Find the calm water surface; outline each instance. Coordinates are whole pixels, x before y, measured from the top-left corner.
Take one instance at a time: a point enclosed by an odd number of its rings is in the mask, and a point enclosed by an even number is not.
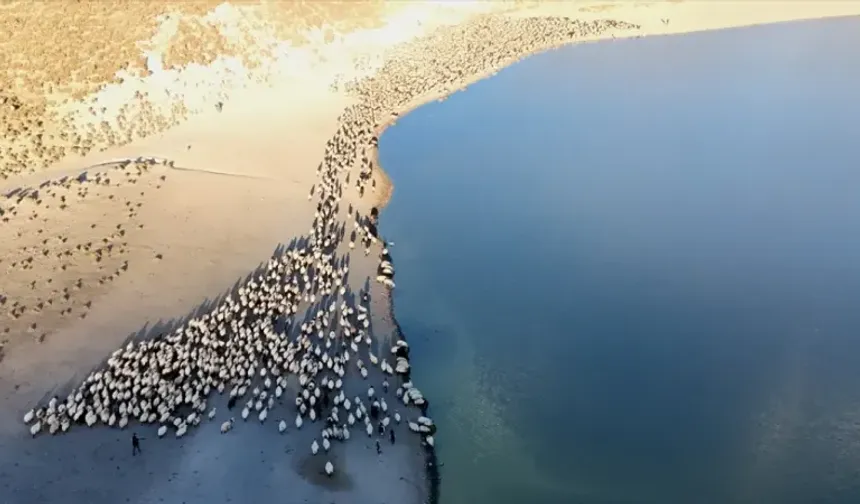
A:
[[[396,314],[414,348],[415,381],[433,401],[431,411],[440,426],[438,449],[443,462],[442,504],[619,503],[765,503],[860,502],[860,57],[860,18],[575,46],[531,58],[439,104],[431,104],[408,115],[382,137],[381,160],[397,188],[381,219],[397,265]]]

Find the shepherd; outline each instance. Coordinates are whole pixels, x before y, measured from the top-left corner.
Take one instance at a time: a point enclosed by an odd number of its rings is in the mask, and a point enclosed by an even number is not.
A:
[[[142,453],[140,446],[140,439],[135,432],[132,436],[133,456],[134,456],[139,453]]]

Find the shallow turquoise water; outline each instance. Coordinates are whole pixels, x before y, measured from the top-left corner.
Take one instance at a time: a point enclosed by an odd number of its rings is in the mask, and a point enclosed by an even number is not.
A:
[[[403,118],[381,138],[381,161],[397,188],[380,221],[397,265],[396,315],[414,350],[415,380],[432,401],[431,412],[439,425],[443,504],[683,502],[687,503],[860,502],[860,92],[860,19],[845,19],[575,46],[533,57],[440,103],[429,104]]]

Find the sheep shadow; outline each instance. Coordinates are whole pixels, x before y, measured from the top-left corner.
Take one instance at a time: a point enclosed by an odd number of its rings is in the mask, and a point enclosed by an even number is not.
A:
[[[348,462],[348,457],[340,457],[332,456],[333,462],[337,468],[333,475],[329,476],[325,473],[325,463],[327,459],[324,457],[318,457],[309,454],[298,459],[294,469],[302,478],[316,486],[324,488],[328,490],[340,492],[349,490],[354,487],[354,483],[348,472],[348,467],[344,465]]]
[[[295,238],[286,243],[279,243],[270,255],[248,274],[240,278],[229,288],[217,296],[206,299],[183,316],[169,319],[159,319],[153,322],[148,322],[137,331],[127,335],[117,348],[121,349],[130,344],[138,344],[146,341],[159,340],[186,326],[191,321],[214,311],[228,299],[238,297],[238,291],[252,280],[261,278],[267,270],[269,260],[282,258],[289,250],[304,249],[310,247],[310,236],[303,235]],[[77,373],[64,383],[59,384],[46,392],[39,403],[43,403],[53,396],[67,395],[79,385],[85,377],[106,367],[111,355],[106,355],[88,370]],[[335,296],[322,296],[314,303],[310,303],[303,313],[303,321],[312,320],[318,311],[328,307],[334,300]],[[276,331],[290,334],[298,325],[295,321],[288,323],[290,316],[285,314],[277,318],[274,322]],[[341,267],[351,264],[348,253],[335,258],[335,264]],[[351,304],[355,304],[355,297],[348,285],[344,298]],[[370,281],[366,278],[362,292],[370,295]],[[372,326],[368,328],[372,332]]]
[[[259,278],[266,272],[269,260],[273,258],[280,258],[289,250],[306,246],[307,242],[307,237],[297,237],[286,243],[279,243],[268,258],[262,261],[250,273],[240,278],[230,287],[215,297],[207,298],[197,306],[183,316],[165,320],[161,318],[154,322],[147,322],[138,331],[128,334],[117,348],[123,348],[130,344],[137,344],[147,341],[156,341],[186,326],[192,320],[212,312],[220,306],[229,298],[237,298],[239,290],[251,280]],[[45,400],[55,395],[63,395],[69,393],[82,382],[84,377],[105,368],[111,356],[107,355],[87,371],[78,373],[65,382],[56,386],[44,395],[40,404]]]
[[[102,166],[96,165],[80,172],[71,179],[69,175],[64,175],[57,178],[49,178],[35,185],[22,185],[4,192],[2,196],[7,199],[18,198],[19,201],[25,197],[38,198],[40,190],[53,186],[66,185],[72,180],[82,185],[89,180],[89,170],[95,168]]]

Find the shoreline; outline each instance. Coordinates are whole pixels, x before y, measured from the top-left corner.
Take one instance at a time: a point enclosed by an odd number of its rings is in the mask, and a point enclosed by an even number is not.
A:
[[[395,125],[399,119],[424,106],[432,105],[434,101],[441,102],[456,93],[465,91],[471,86],[485,79],[492,78],[499,72],[523,60],[542,53],[575,45],[593,42],[607,42],[606,37],[599,37],[565,41],[558,44],[539,48],[504,62],[497,68],[465,77],[457,85],[433,90],[415,98],[405,105],[389,113],[386,118],[375,127],[373,134],[377,142],[371,146],[371,164],[374,169],[374,176],[382,182],[377,185],[377,194],[373,201],[373,205],[380,213],[380,235],[383,236],[382,230],[381,213],[391,200],[395,189],[395,184],[379,159],[381,139],[387,129]],[[644,35],[640,33],[636,34],[625,33],[611,34],[612,39],[640,38],[644,36],[676,36],[699,32],[745,28],[770,24],[778,24],[808,21],[821,18],[801,18],[734,26],[724,26],[696,30]],[[435,447],[426,450],[426,477],[431,482],[429,504],[438,504],[440,495],[441,473]],[[409,341],[396,318],[395,297],[393,290],[386,290],[388,316],[399,339]],[[515,10],[510,13],[495,14],[505,16],[544,16],[538,8],[531,12]],[[835,15],[824,19],[836,19],[853,15]],[[635,31],[642,31],[642,26],[636,26]]]
[[[52,335],[40,349],[38,355],[55,354],[52,358],[30,356],[15,364],[15,368],[24,371],[30,367],[29,376],[33,377],[33,383],[26,377],[24,389],[31,392],[18,396],[17,382],[15,391],[7,390],[8,394],[14,394],[19,402],[36,396],[39,388],[34,378],[47,366],[52,370],[47,377],[41,377],[42,382],[62,375],[63,369],[70,370],[97,357],[107,355],[104,350],[116,348],[126,333],[116,328],[134,325],[131,321],[146,320],[146,324],[137,324],[133,333],[139,329],[152,331],[150,324],[155,316],[160,315],[167,318],[174,314],[180,320],[190,316],[183,306],[189,304],[195,307],[194,312],[200,306],[201,296],[211,295],[216,291],[220,294],[226,290],[219,288],[226,278],[246,278],[247,265],[252,258],[263,259],[271,257],[272,237],[284,237],[283,244],[291,238],[305,236],[301,231],[305,225],[313,219],[313,207],[317,200],[305,204],[303,200],[309,186],[320,184],[320,179],[312,171],[321,156],[322,144],[332,138],[331,130],[342,124],[342,117],[335,118],[335,110],[342,112],[361,100],[349,93],[316,93],[320,103],[327,103],[337,99],[336,106],[329,106],[323,115],[317,110],[310,110],[306,120],[298,123],[305,127],[305,122],[326,124],[317,126],[320,130],[312,135],[302,136],[299,129],[283,130],[251,148],[243,155],[228,155],[226,145],[236,145],[236,139],[231,137],[236,133],[237,125],[225,126],[224,135],[230,135],[230,142],[219,148],[218,143],[228,137],[211,136],[214,130],[206,125],[207,120],[225,122],[228,115],[217,114],[211,111],[189,119],[190,125],[184,123],[164,132],[124,146],[116,147],[88,156],[65,161],[67,167],[72,163],[86,159],[99,159],[114,153],[128,152],[130,157],[145,156],[157,156],[172,160],[180,167],[189,167],[193,172],[165,171],[168,175],[168,182],[161,184],[155,179],[151,180],[153,187],[157,184],[170,191],[172,200],[168,199],[173,206],[177,202],[187,206],[187,211],[179,214],[171,212],[156,212],[147,214],[145,209],[142,214],[148,229],[157,228],[160,224],[177,222],[182,218],[192,218],[197,214],[210,211],[213,206],[212,201],[197,201],[188,194],[203,188],[209,192],[203,200],[236,199],[236,189],[240,182],[233,180],[214,182],[204,170],[212,166],[240,166],[251,174],[263,177],[260,183],[247,182],[247,186],[240,186],[245,193],[240,202],[224,211],[234,211],[240,216],[248,216],[252,219],[260,219],[264,215],[289,208],[289,213],[296,214],[288,220],[272,220],[269,225],[250,233],[243,229],[244,223],[241,217],[231,218],[226,215],[221,215],[222,223],[215,218],[216,225],[211,225],[212,215],[205,220],[201,218],[184,228],[180,226],[176,236],[164,236],[145,234],[137,238],[142,247],[152,242],[169,244],[174,249],[164,254],[166,259],[155,262],[131,274],[134,280],[118,280],[126,283],[125,294],[117,296],[113,287],[97,298],[95,307],[85,322],[76,322],[74,330],[66,330],[56,338],[60,342],[55,342]],[[375,120],[383,119],[373,127],[372,134],[378,141],[386,129],[408,113],[435,100],[440,100],[479,81],[492,76],[497,72],[527,57],[563,46],[606,39],[610,35],[602,34],[538,48],[498,63],[491,69],[465,76],[456,83],[444,85],[440,88],[431,90],[412,98],[404,105],[391,111],[385,116],[376,116]],[[182,264],[173,262],[176,255],[189,254],[203,262],[214,261],[206,267],[199,266],[189,278],[197,278],[200,284],[190,288],[176,280],[166,287],[180,290],[179,302],[167,307],[168,300],[151,299],[142,303],[136,299],[140,292],[155,292],[153,285],[164,276],[167,265],[176,264],[171,268],[178,268]],[[378,300],[383,303],[380,325],[384,334],[388,323],[396,338],[407,339],[396,319],[394,294],[375,280],[375,265],[373,255],[366,259],[357,254],[343,254],[341,247],[337,254],[350,256],[355,265],[351,283],[354,292],[358,292],[364,276],[368,277],[375,299],[381,291],[384,295]],[[379,162],[378,142],[370,151],[372,175],[377,182],[375,191],[364,195],[368,198],[356,198],[351,192],[354,188],[348,187],[352,204],[365,210],[373,207],[384,208],[393,195],[395,184]],[[413,44],[423,37],[430,37],[439,30],[468,31],[472,23],[479,23],[487,19],[501,19],[577,17],[578,6],[568,10],[574,11],[566,15],[537,13],[540,9],[532,11],[515,11],[475,16],[451,26],[443,25],[425,34],[421,34],[401,45]],[[424,479],[430,485],[427,492],[433,504],[440,498],[440,475],[435,450],[416,446],[424,460]],[[310,144],[319,142],[298,157],[296,151],[301,140],[292,142],[276,154],[272,154],[271,148],[283,137],[292,138],[294,135]],[[250,111],[240,113],[245,128],[252,130],[259,129],[261,123],[257,120],[264,111],[252,107]],[[264,154],[275,159],[289,159],[298,167],[287,173],[278,165],[265,166]],[[311,93],[305,87],[294,82],[280,91],[298,95]],[[210,138],[209,142],[186,149],[187,138],[198,138],[208,134]],[[90,333],[106,334],[97,344],[69,343],[86,339]],[[230,235],[234,241],[250,240],[251,245],[243,247],[248,250],[241,251],[229,247]],[[241,99],[225,102],[225,114],[232,114],[233,109],[242,109]],[[134,313],[124,313],[122,318],[129,319],[117,325],[116,309],[134,306]],[[625,17],[610,10],[597,13],[597,19],[613,19]],[[165,153],[154,147],[165,144],[165,137],[174,145]],[[183,249],[183,233],[193,233],[187,242],[196,246]],[[44,171],[31,176],[35,179],[48,177],[59,172]],[[10,418],[20,415],[16,405],[6,408]],[[229,235],[225,240],[213,241],[210,235],[220,233]],[[21,431],[20,419],[14,418],[14,424],[5,427]],[[185,460],[177,448],[169,451],[177,457],[177,461]],[[211,244],[208,248],[193,243],[196,238]],[[141,191],[141,198],[128,200],[150,205],[148,199],[143,199]],[[140,256],[150,261],[153,250],[147,249],[146,254]],[[262,194],[267,201],[260,203],[252,203]],[[269,195],[267,186],[281,186]],[[207,278],[206,273],[219,270],[217,276]],[[325,116],[326,120],[314,122],[312,117]],[[101,437],[123,436],[116,431]],[[255,148],[262,150],[256,158],[252,155]],[[13,358],[21,359],[22,355],[14,350]],[[0,446],[3,446],[3,429],[0,429]],[[372,79],[383,72],[375,72],[368,77]],[[55,447],[63,446],[66,442],[54,442]],[[396,61],[401,54],[394,54],[391,59]],[[626,38],[643,35],[630,33]],[[247,135],[244,141],[249,141],[254,135]],[[5,180],[3,184],[12,184],[13,180]],[[59,355],[70,349],[70,355]],[[111,448],[102,447],[101,450],[110,452]],[[550,5],[544,8],[555,9],[559,7]],[[150,280],[140,282],[141,276]],[[156,206],[164,201],[155,200]],[[642,32],[643,28],[639,26],[636,31]],[[132,247],[134,253],[142,252]],[[228,292],[236,287],[226,287]],[[132,267],[138,263],[132,259]],[[0,358],[0,370],[4,366]],[[7,407],[11,396],[7,395]],[[4,479],[0,471],[0,483]],[[155,499],[158,489],[151,497]],[[348,222],[349,218],[343,217],[344,222]],[[225,260],[222,256],[228,256],[230,260]],[[328,133],[321,133],[329,127]],[[390,112],[398,112],[395,117]],[[295,161],[300,157],[305,161]],[[35,446],[48,446],[43,443]],[[20,380],[13,374],[16,382]],[[280,182],[274,185],[271,181]],[[353,169],[350,174],[355,175]]]
[[[485,79],[491,78],[501,71],[529,57],[560,48],[585,43],[607,41],[607,37],[587,37],[580,39],[575,39],[564,41],[558,44],[539,48],[522,54],[500,64],[495,68],[465,77],[454,86],[432,90],[412,99],[409,103],[388,114],[385,119],[376,126],[373,132],[375,137],[380,140],[386,129],[396,124],[398,120],[417,109],[430,104],[434,101],[443,101],[453,94],[466,91],[467,88]],[[371,147],[371,164],[381,171],[380,177],[384,185],[381,192],[374,200],[373,205],[382,209],[392,197],[394,185],[379,161],[379,149],[378,144]],[[626,30],[618,30],[619,37],[615,37],[616,33],[611,33],[612,39],[635,38],[642,36],[641,34],[630,35],[631,30],[641,30],[640,26]],[[486,15],[516,18],[517,11]],[[546,17],[545,15],[535,13],[534,17]],[[606,18],[600,21],[608,21]]]
[[[454,84],[431,90],[410,100],[407,104],[387,113],[382,121],[373,128],[373,138],[377,141],[370,145],[370,164],[373,168],[373,177],[381,182],[376,185],[375,196],[372,200],[372,206],[381,213],[392,197],[395,186],[390,176],[379,161],[379,142],[386,129],[396,124],[398,120],[417,109],[436,101],[442,101],[456,92],[463,92],[470,86],[485,79],[495,76],[498,72],[532,56],[565,46],[602,40],[601,38],[587,39],[575,39],[567,40],[556,44],[544,46],[522,53],[500,63],[495,67],[467,76]],[[430,483],[428,504],[438,504],[440,499],[442,476],[435,446],[425,448],[425,478]],[[392,289],[385,289],[387,315],[397,339],[409,341],[396,318],[395,295]],[[637,26],[630,29],[620,29],[618,34],[641,28]],[[469,22],[480,22],[481,16]],[[380,237],[384,236],[380,222]],[[506,16],[505,12],[495,16]],[[627,38],[634,36],[626,34]],[[611,37],[616,38],[613,32]],[[384,244],[386,239],[382,238]]]
[[[374,135],[379,141],[387,128],[396,124],[398,120],[417,109],[436,101],[443,101],[455,93],[464,91],[470,86],[487,78],[491,78],[500,71],[520,61],[535,55],[569,46],[592,42],[608,42],[607,37],[594,37],[563,42],[559,44],[538,49],[506,62],[498,68],[466,77],[453,89],[440,89],[431,91],[413,99],[410,103],[391,112],[397,115],[390,114],[374,128]],[[620,32],[612,35],[612,39],[623,39],[660,36],[673,36],[710,31],[735,29],[766,25],[860,16],[860,2],[855,2],[854,13],[842,13],[829,15],[822,17],[789,18],[780,20],[755,22],[726,26],[707,27],[696,29],[669,31],[662,33],[642,33],[643,26],[634,28],[641,33],[632,34]],[[525,3],[529,6],[520,10],[515,8],[510,11],[497,13],[494,15],[518,18],[557,16],[567,16],[569,7],[544,6],[541,2],[533,0]],[[379,161],[379,144],[372,146],[372,165],[381,171],[381,179],[385,185],[382,192],[374,201],[374,207],[384,208],[392,196],[394,188],[393,182]],[[563,14],[558,13],[559,9],[566,12]]]

